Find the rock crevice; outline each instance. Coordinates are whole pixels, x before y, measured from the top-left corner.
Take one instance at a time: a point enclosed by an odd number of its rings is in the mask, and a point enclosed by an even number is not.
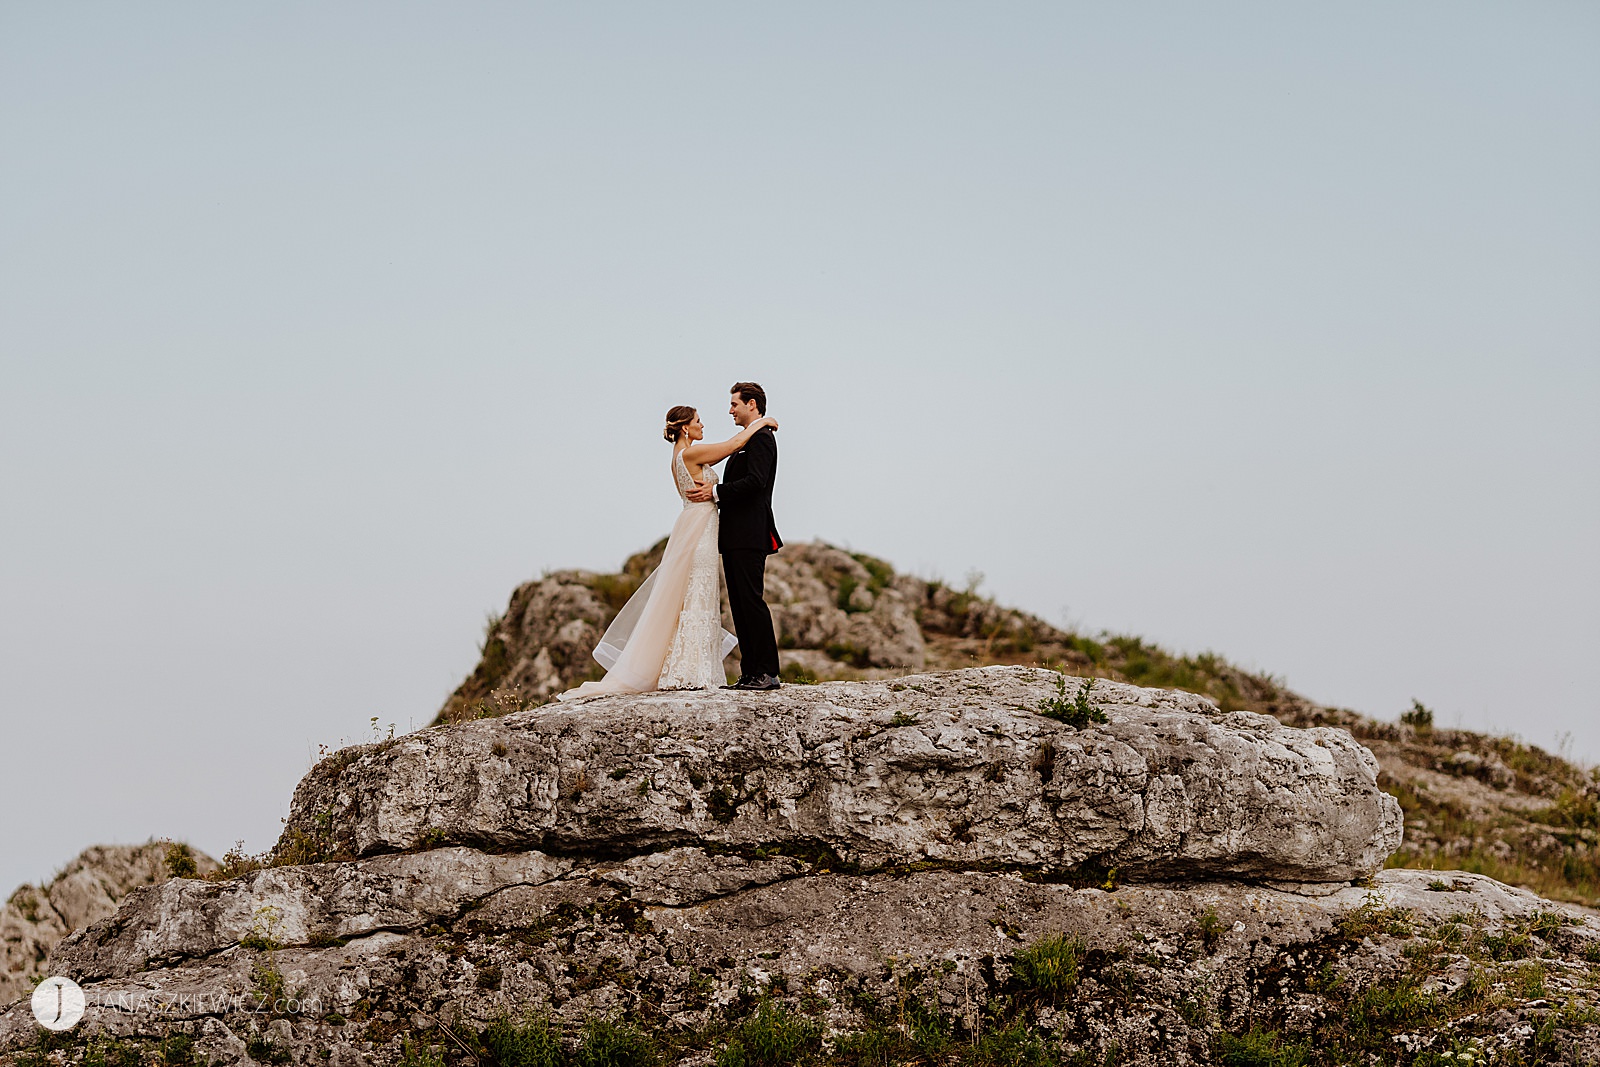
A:
[[[1128,878],[1220,877],[1334,883],[1372,874],[1400,841],[1399,805],[1376,787],[1376,761],[1343,730],[1292,730],[1263,715],[1223,712],[1200,696],[1103,682],[1094,690],[1107,722],[1079,730],[1036,713],[1054,690],[1054,672],[1018,667],[993,667],[889,681],[792,686],[776,694],[666,694],[594,699],[435,729],[340,754],[313,769],[297,788],[286,831],[333,853],[363,857],[445,842],[585,855],[627,855],[698,843],[740,849],[816,841],[862,869],[926,861],[1063,869],[1094,862],[1117,868]]]
[[[648,1030],[666,1062],[709,1067],[728,1032],[761,999],[805,1014],[840,1043],[869,1030],[889,1042],[885,1013],[915,1010],[976,1050],[1001,1025],[1065,1061],[1081,1053],[1132,1065],[1217,1063],[1218,1035],[1249,1034],[1264,1019],[1366,1054],[1391,1043],[1339,1024],[1342,1002],[1405,981],[1440,990],[1488,988],[1490,966],[1507,982],[1532,982],[1518,960],[1538,954],[1551,987],[1600,952],[1600,932],[1579,913],[1478,876],[1380,869],[1402,836],[1398,804],[1377,786],[1377,762],[1341,728],[1296,729],[1189,694],[1099,681],[1082,727],[1040,713],[1062,680],[1050,670],[998,666],[888,680],[788,687],[777,693],[658,693],[541,707],[345,750],[316,765],[298,786],[277,855],[309,859],[217,880],[180,879],[132,890],[116,912],[62,940],[49,966],[87,986],[94,1040],[149,1041],[181,1031],[220,1061],[398,1066],[412,1038],[470,1063],[470,1048],[503,1013],[548,1013],[574,1042],[586,1019],[629,1019]],[[1019,976],[1045,950],[1071,969],[1072,995],[1047,1002]],[[38,1040],[25,1004],[0,1012],[0,1060]],[[1545,999],[1527,999],[1507,1026],[1543,1021]],[[1419,1042],[1454,1041],[1441,1015]]]

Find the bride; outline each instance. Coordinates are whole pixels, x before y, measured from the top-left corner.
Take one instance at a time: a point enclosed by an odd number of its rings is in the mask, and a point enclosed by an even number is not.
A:
[[[770,425],[776,431],[777,420],[764,416],[727,441],[704,443],[704,429],[695,408],[679,405],[667,411],[664,438],[673,444],[672,473],[683,507],[669,538],[660,564],[629,599],[608,628],[592,656],[608,670],[604,677],[559,694],[562,700],[604,694],[641,692],[658,689],[710,689],[727,682],[722,660],[734,648],[737,639],[720,627],[718,516],[716,502],[690,502],[687,495],[698,487],[717,483],[712,465],[740,450],[758,430]]]

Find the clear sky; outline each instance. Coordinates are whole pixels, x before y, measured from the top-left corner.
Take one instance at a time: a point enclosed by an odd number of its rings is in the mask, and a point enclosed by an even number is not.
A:
[[[1058,622],[1136,633],[1277,674],[1311,697],[1389,718],[1421,698],[1439,718],[1600,759],[1600,418],[1600,6],[1591,3],[1097,4],[171,4],[3,3],[0,11],[0,769],[12,815],[0,830],[0,890],[48,875],[87,844],[176,835],[212,852],[268,847],[317,746],[425,724],[473,663],[484,616],[543,568],[613,568],[669,530],[676,506],[659,425],[667,406],[696,403],[719,435],[734,379],[761,380],[783,425],[776,516],[787,539],[825,538],[952,581],[982,570],[987,592]]]

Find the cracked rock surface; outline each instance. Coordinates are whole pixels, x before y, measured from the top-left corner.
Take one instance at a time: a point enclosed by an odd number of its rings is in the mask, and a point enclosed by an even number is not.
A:
[[[1068,1004],[1032,1006],[1033,1025],[1071,1048],[1119,1051],[1122,1064],[1208,1063],[1217,1028],[1243,1029],[1253,1012],[1286,1013],[1310,1025],[1342,1014],[1353,989],[1394,982],[1395,971],[1420,943],[1445,954],[1522,937],[1550,974],[1544,998],[1503,1008],[1507,1049],[1553,1016],[1552,995],[1585,996],[1584,958],[1600,945],[1600,929],[1583,914],[1476,875],[1455,874],[1443,885],[1430,871],[1385,871],[1368,887],[1346,886],[1319,897],[1232,882],[1080,888],[996,872],[927,870],[860,875],[820,871],[798,861],[744,863],[689,847],[639,862],[568,865],[537,855],[492,858],[468,849],[447,848],[407,858],[459,889],[446,907],[421,908],[390,858],[338,866],[361,867],[372,906],[390,921],[344,940],[320,941],[315,929],[351,912],[316,895],[329,872],[286,867],[287,880],[205,884],[141,891],[119,917],[129,925],[157,920],[162,907],[200,889],[215,915],[253,913],[252,902],[284,909],[276,938],[226,941],[224,931],[153,959],[106,919],[51,961],[55,969],[84,982],[90,1005],[76,1049],[138,1048],[164,1034],[193,1034],[196,1053],[218,1063],[399,1064],[413,1035],[444,1055],[506,1011],[536,1010],[576,1032],[582,1020],[603,1017],[643,1019],[666,1035],[717,1034],[720,1020],[749,1009],[755,993],[790,999],[841,1034],[863,1029],[910,996],[971,1032],[982,1031],[985,1007],[1015,992],[1010,963],[1029,946],[1059,935],[1080,939],[1079,995]],[[38,1032],[25,1002],[0,1013],[0,1063],[35,1045]],[[1433,980],[1446,995],[1472,977],[1446,954]],[[714,1048],[686,1049],[676,1063],[709,1065]],[[1496,976],[1510,989],[1526,966],[1517,955]],[[648,869],[646,896],[678,903],[645,903],[631,895]],[[101,953],[84,952],[83,943],[110,933]]]
[[[297,788],[286,831],[332,854],[361,856],[447,843],[568,853],[634,854],[697,842],[736,848],[811,842],[865,868],[930,861],[1067,869],[1091,862],[1118,869],[1125,878],[1227,876],[1295,883],[1334,883],[1372,874],[1400,843],[1401,815],[1397,801],[1378,789],[1376,760],[1342,729],[1288,729],[1265,715],[1226,713],[1195,695],[1098,681],[1091,699],[1109,720],[1079,729],[1037,714],[1041,701],[1056,695],[1055,673],[1026,667],[987,667],[886,681],[790,686],[776,693],[696,692],[596,698],[423,731],[387,743],[346,750],[314,767]]]
[[[20,886],[0,908],[0,1005],[31,992],[51,951],[71,932],[114,913],[125,897],[138,887],[156,884],[171,877],[164,861],[169,842],[153,840],[141,845],[102,845],[89,847],[67,864],[46,884]],[[216,869],[217,862],[199,850],[187,848],[199,874]]]
[[[545,884],[571,868],[572,863],[535,853],[490,856],[470,849],[446,848],[421,853],[388,856],[352,863],[326,863],[263,869],[226,882],[181,879],[134,891],[113,918],[74,933],[57,947],[50,964],[81,981],[120,976],[213,954],[245,941],[301,945],[358,937],[383,929],[413,929],[457,915],[463,907],[510,886]]]
[[[497,1061],[484,1042],[496,1019],[548,1016],[572,1051],[594,1019],[624,1020],[647,1037],[660,1064],[709,1067],[763,1002],[815,1025],[818,1063],[1120,1063],[1129,1067],[1230,1062],[1227,1042],[1259,1031],[1332,1062],[1442,1063],[1425,1058],[1470,1046],[1509,1063],[1600,1054],[1600,927],[1590,914],[1472,874],[1380,869],[1401,836],[1397,804],[1377,789],[1373,757],[1340,729],[1295,730],[1185,694],[1097,682],[1090,698],[1108,720],[1078,729],[1035,712],[1057,690],[1052,672],[1010,667],[784,689],[777,694],[663,693],[541,708],[344,750],[314,767],[297,789],[279,855],[317,858],[216,879],[180,879],[131,890],[116,911],[61,941],[48,968],[83,984],[90,1007],[75,1031],[47,1036],[22,1000],[0,1012],[0,1064],[186,1063],[484,1067]],[[942,1053],[912,1049],[865,1059],[851,1040],[911,1041],[911,1018],[950,1038]],[[1070,958],[1070,988],[1045,996],[1023,963],[1045,949]]]

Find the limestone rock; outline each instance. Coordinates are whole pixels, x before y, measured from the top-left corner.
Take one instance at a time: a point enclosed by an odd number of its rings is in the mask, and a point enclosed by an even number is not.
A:
[[[781,648],[816,650],[829,658],[859,668],[893,668],[899,671],[920,671],[926,663],[926,646],[914,611],[921,602],[923,582],[913,579],[897,581],[888,566],[870,557],[850,553],[821,542],[792,544],[768,561],[766,588]]]
[[[956,865],[1002,864],[1060,870],[1094,862],[1136,879],[1223,876],[1310,883],[1340,882],[1372,874],[1401,841],[1399,804],[1376,787],[1376,761],[1342,729],[1288,729],[1267,716],[1222,712],[1192,694],[1101,682],[1092,691],[1109,722],[1078,729],[1035,713],[1055,689],[1055,673],[1022,667],[992,667],[879,682],[791,686],[770,695],[719,691],[592,698],[418,733],[337,754],[312,768],[296,790],[285,834],[317,840],[329,855],[365,856],[444,842],[567,853],[642,853],[688,843],[740,848],[811,845],[865,868],[932,861]]]
[[[1114,948],[1138,930],[1141,943],[1170,950],[1195,935],[1202,916],[1209,908],[1217,918],[1216,941],[1247,957],[1268,958],[1276,947],[1316,942],[1337,932],[1339,925],[1360,909],[1397,909],[1409,924],[1421,927],[1463,914],[1496,926],[1551,912],[1572,920],[1577,954],[1600,941],[1600,925],[1585,922],[1581,909],[1562,907],[1481,876],[1461,875],[1457,891],[1429,891],[1434,872],[1384,871],[1370,888],[1346,886],[1321,899],[1229,882],[1155,887],[1123,887],[1115,892],[1027,882],[1014,876],[963,872],[921,872],[905,877],[863,878],[826,875],[778,883],[691,910],[652,908],[645,911],[657,934],[679,957],[693,959],[733,954],[768,973],[796,977],[822,969],[867,977],[880,970],[889,956],[969,962],[1065,932],[1084,935],[1090,947]]]
[[[683,907],[807,873],[810,866],[786,855],[756,860],[680,847],[616,862],[592,862],[578,867],[573,860],[533,852],[493,855],[460,846],[346,862],[265,868],[225,882],[180,879],[134,890],[113,919],[99,922],[64,939],[50,958],[51,973],[66,974],[81,982],[124,976],[212,956],[241,946],[272,949],[327,946],[382,932],[411,932],[455,924],[496,929],[534,924],[559,904],[625,897],[639,904]]]
[[[1502,949],[1520,937],[1576,1006],[1564,1055],[1594,1054],[1600,1032],[1580,1021],[1594,991],[1582,983],[1582,960],[1600,944],[1600,930],[1583,913],[1473,875],[1384,870],[1369,888],[1347,886],[1320,898],[1231,882],[1096,889],[1033,881],[1008,872],[937,870],[855,875],[791,867],[778,879],[680,905],[640,903],[630,885],[607,877],[628,864],[576,864],[544,882],[491,886],[529,859],[502,857],[498,876],[483,878],[496,859],[449,847],[409,871],[485,894],[451,923],[436,910],[425,928],[421,913],[340,943],[235,944],[203,956],[178,958],[88,983],[89,1007],[79,1039],[131,1043],[182,1030],[196,1034],[195,1052],[239,1063],[246,1044],[283,1062],[399,1064],[403,1036],[446,1047],[477,1032],[502,1011],[544,1010],[569,1029],[602,1014],[653,1020],[663,1034],[715,1033],[752,990],[811,1006],[824,1024],[841,1034],[868,1027],[912,1000],[970,1034],[985,1029],[985,1008],[1009,996],[1032,1026],[1100,1062],[1112,1046],[1131,1065],[1212,1063],[1208,1044],[1220,1027],[1242,1032],[1256,1009],[1307,1026],[1339,1012],[1353,991],[1391,983],[1398,961],[1474,951],[1482,975],[1515,984],[1526,965]],[[1024,949],[1059,935],[1080,939],[1076,995],[1059,1005],[1018,999],[1010,965]],[[233,884],[234,912],[252,915],[296,885],[308,909],[325,876],[282,869],[283,882],[249,877]],[[1491,1050],[1526,1053],[1532,1030],[1552,1017],[1544,999],[1509,1000]],[[393,915],[409,892],[406,878],[378,878],[377,861],[359,861],[374,910]],[[33,1044],[37,1030],[25,1003],[0,1013],[0,1060]],[[668,878],[723,868],[722,858],[691,849],[662,853],[649,864]],[[1414,1034],[1418,1047],[1448,1051],[1471,1031]],[[273,1009],[263,1002],[263,974],[288,993]],[[140,923],[149,904],[133,899],[119,918]],[[672,1062],[708,1064],[712,1055],[690,1049]],[[1438,976],[1440,997],[1458,987],[1448,969]],[[77,957],[66,951],[59,962],[70,975]],[[537,879],[558,869],[532,860]]]
[[[633,585],[583,571],[560,571],[522,585],[514,592],[505,615],[492,620],[484,639],[481,662],[451,697],[440,714],[441,721],[470,716],[471,708],[504,693],[519,704],[543,702],[591,674],[590,653],[625,596],[614,607],[607,601],[607,593],[630,593]]]
[[[82,980],[91,1008],[77,1030],[43,1042],[24,1001],[0,1011],[0,1065],[170,1062],[166,1039],[186,1034],[190,1062],[390,1066],[491,1061],[481,1031],[499,1014],[548,1013],[573,1047],[586,1020],[626,1018],[646,1028],[669,1064],[710,1067],[731,1027],[766,1000],[822,1023],[831,1051],[874,1027],[875,1060],[930,1063],[1113,1062],[1135,1067],[1294,1059],[1297,1044],[1332,1062],[1440,1062],[1471,1047],[1476,1062],[1600,1062],[1600,916],[1460,871],[1379,870],[1400,839],[1399,807],[1377,788],[1373,743],[1395,789],[1448,820],[1500,832],[1513,801],[1544,839],[1571,828],[1539,861],[1583,871],[1593,845],[1593,781],[1536,750],[1460,731],[1416,730],[1317,705],[1209,654],[1178,658],[1129,636],[1072,634],[965,589],[897,574],[880,560],[819,543],[790,545],[769,561],[767,590],[787,672],[848,681],[771,693],[663,693],[536,707],[595,671],[588,649],[660,556],[660,544],[612,575],[562,570],[523,585],[486,631],[481,662],[440,714],[445,727],[335,753],[299,785],[274,866],[222,880],[104,877],[70,869],[48,887],[14,895],[0,930],[83,927],[55,944],[12,937],[28,967]],[[1084,684],[1036,667],[1060,663],[1102,676],[1089,695],[1108,721],[1075,728],[1038,714],[1042,700]],[[1024,961],[1046,951],[1074,977],[1069,993],[1046,997],[1022,977]],[[1416,819],[1407,863],[1427,862],[1448,844]],[[933,1054],[903,1044],[917,1026],[954,1043]],[[1126,685],[1110,679],[1179,686],[1210,696]],[[1000,661],[1019,665],[898,676]],[[985,1045],[1005,1033],[1035,1049]],[[1243,1053],[1227,1034],[1261,1038]]]
[[[1000,663],[1071,669],[1133,684],[1179,688],[1209,696],[1223,708],[1271,715],[1288,726],[1345,728],[1379,759],[1384,788],[1408,800],[1408,822],[1401,866],[1453,867],[1469,855],[1491,854],[1509,862],[1508,876],[1551,885],[1553,894],[1595,903],[1593,870],[1600,848],[1595,829],[1599,784],[1586,768],[1517,740],[1417,723],[1390,722],[1311,701],[1270,676],[1243,670],[1213,653],[1177,656],[1132,635],[1063,630],[981,593],[982,575],[971,574],[961,587],[895,572],[883,559],[815,542],[790,544],[769,560],[767,590],[778,630],[781,667],[791,680],[856,680],[892,677],[906,670],[940,670]],[[586,650],[640,580],[659,562],[662,544],[631,557],[617,575],[563,570],[519,587],[504,618],[495,620],[485,641],[482,660],[440,714],[440,723],[525,709],[599,671]]]
[[[179,880],[133,890],[117,911],[60,942],[48,966],[84,983],[90,1006],[64,1062],[154,1054],[156,1041],[184,1032],[197,1060],[400,1067],[409,1040],[469,1062],[487,1025],[501,1014],[547,1013],[573,1044],[587,1019],[635,1019],[682,1067],[707,1067],[731,1026],[764,997],[814,1015],[833,1041],[913,1013],[966,1047],[1006,1025],[1057,1059],[1167,1067],[1216,1062],[1217,1035],[1268,1026],[1300,1040],[1334,1041],[1344,1057],[1476,1047],[1506,1060],[1552,1053],[1579,1061],[1600,1051],[1591,961],[1600,957],[1600,929],[1585,912],[1461,872],[1375,870],[1399,839],[1398,806],[1376,788],[1374,759],[1341,728],[1297,730],[1184,693],[1097,682],[1089,700],[1108,720],[1078,728],[1037,714],[1041,701],[1076,683],[1034,668],[995,667],[882,681],[787,687],[777,693],[661,693],[535,708],[340,751],[310,771],[295,794],[282,856],[324,848],[326,861],[257,870],[227,881]],[[1342,1026],[1349,1005],[1367,995],[1386,997],[1405,981],[1440,1012],[1382,1033]],[[1044,998],[1023,977],[1025,961],[1048,949],[1071,966],[1071,993]],[[40,1045],[26,1003],[0,1012],[0,1066]]]
[[[83,850],[46,884],[19,886],[0,909],[0,1004],[8,1003],[30,991],[50,952],[68,934],[114,913],[124,898],[136,888],[162,882],[170,877],[164,861],[169,842],[153,840],[142,845],[97,845]],[[216,861],[191,847],[190,853],[200,874],[215,869]]]
[[[443,919],[454,920],[465,906],[511,885],[542,885],[570,869],[571,861],[530,853],[497,856],[460,848],[446,848],[345,864],[329,863],[261,869],[228,881],[179,879],[133,891],[113,921],[97,924],[65,938],[51,958],[51,966],[82,980],[124,975],[213,954],[248,941],[272,946],[323,943],[363,936],[382,929],[414,930]]]
[[[597,869],[595,876],[599,881],[625,889],[629,898],[637,903],[681,907],[724,896],[752,887],[796,877],[809,871],[810,865],[792,857],[778,856],[752,861],[739,856],[711,854],[700,848],[682,847],[631,858],[618,866]]]

